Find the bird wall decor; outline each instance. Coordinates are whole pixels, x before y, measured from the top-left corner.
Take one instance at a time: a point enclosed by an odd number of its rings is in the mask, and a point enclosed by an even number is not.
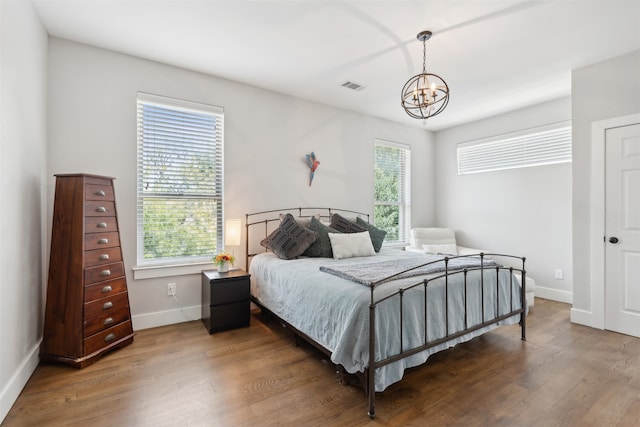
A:
[[[308,165],[310,169],[309,186],[311,186],[313,181],[315,172],[319,166],[320,162],[316,157],[314,152],[309,153],[311,154],[306,154],[305,157]]]

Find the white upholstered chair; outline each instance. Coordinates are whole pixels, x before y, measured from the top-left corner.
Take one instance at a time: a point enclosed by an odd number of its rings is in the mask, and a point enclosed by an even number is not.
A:
[[[405,247],[406,251],[421,253],[439,253],[457,255],[470,255],[489,251],[459,246],[457,244],[454,231],[448,228],[441,228],[429,227],[427,228],[413,228],[410,232],[410,245]],[[527,274],[526,281],[526,296],[528,307],[534,307],[535,282],[531,276]],[[522,280],[520,273],[515,273],[520,281]]]

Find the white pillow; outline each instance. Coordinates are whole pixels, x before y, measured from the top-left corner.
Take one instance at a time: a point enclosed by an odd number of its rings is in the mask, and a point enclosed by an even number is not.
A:
[[[334,259],[341,259],[353,257],[370,256],[376,256],[368,230],[363,232],[353,233],[328,233],[332,248]]]
[[[425,252],[431,254],[438,254],[457,255],[457,248],[455,244],[450,244],[430,245],[424,244],[422,247]]]

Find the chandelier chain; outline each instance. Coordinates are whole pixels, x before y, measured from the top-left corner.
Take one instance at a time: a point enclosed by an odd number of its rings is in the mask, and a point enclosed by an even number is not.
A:
[[[426,39],[423,39],[423,73],[426,73]]]

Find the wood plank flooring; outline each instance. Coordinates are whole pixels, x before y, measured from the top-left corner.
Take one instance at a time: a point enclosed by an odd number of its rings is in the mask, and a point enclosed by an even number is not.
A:
[[[365,425],[422,426],[625,426],[640,425],[640,339],[572,324],[569,320],[570,305],[539,299],[528,318],[528,340],[522,343],[518,326],[506,326],[431,357],[426,365],[408,371],[403,381],[377,395],[377,417],[371,421],[367,416],[367,399],[360,388],[339,385],[333,366],[316,350],[307,343],[295,348],[290,333],[274,321],[264,323],[259,312],[253,313],[250,328],[208,335],[201,321],[196,321],[139,331],[132,345],[107,355],[82,371],[62,365],[39,365],[2,425],[7,426],[357,426]]]

